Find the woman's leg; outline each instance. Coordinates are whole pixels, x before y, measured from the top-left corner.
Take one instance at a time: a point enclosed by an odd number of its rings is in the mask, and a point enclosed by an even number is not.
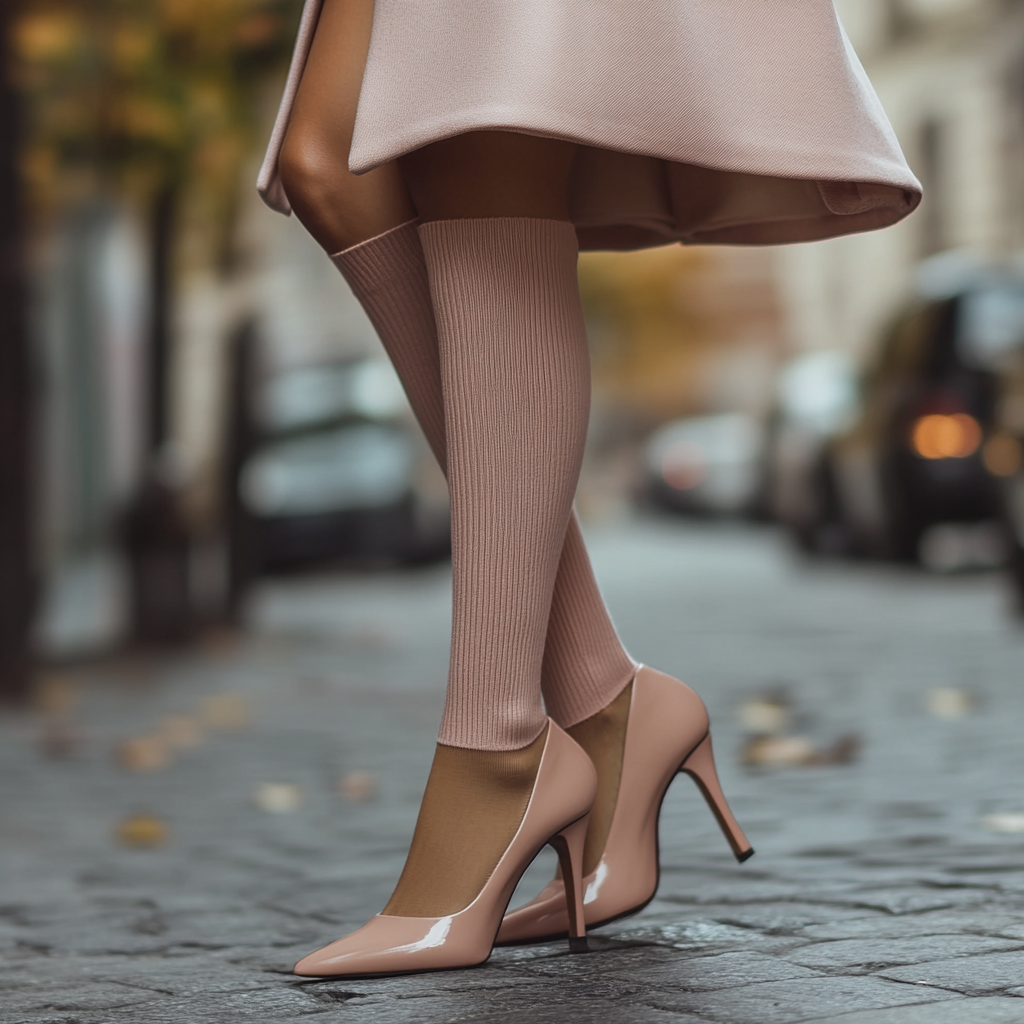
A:
[[[419,239],[408,220],[414,213],[398,170],[393,164],[357,178],[347,172],[347,159],[373,10],[368,0],[326,0],[282,154],[282,178],[297,215],[328,252],[340,250],[335,259],[371,316],[407,387],[413,406],[443,464],[445,454],[444,423],[433,316]],[[631,675],[632,663],[620,645],[600,599],[576,522],[571,520],[558,577],[559,599],[551,622],[544,666],[545,694],[554,718],[567,726],[599,710],[620,691]],[[531,764],[489,755],[494,764],[479,763],[454,786],[452,764],[435,764],[440,775],[428,789],[425,811],[441,802],[442,814],[426,816],[448,818],[455,804],[474,803],[487,792],[494,807],[494,786],[511,796],[533,778]],[[531,187],[503,165],[499,179],[506,194],[504,210],[527,213],[523,203]],[[460,870],[461,886],[439,877],[439,892],[476,891],[473,873]],[[521,792],[512,801],[512,820],[521,816]],[[482,831],[497,836],[505,830],[491,827]],[[475,195],[460,184],[462,198]],[[476,202],[487,198],[476,192]]]
[[[442,469],[447,473],[447,448],[439,358],[433,307],[421,243],[413,221],[331,256],[372,321],[398,373],[415,414]],[[542,687],[548,714],[563,728],[571,728],[599,713],[626,687],[636,668],[620,641],[598,588],[576,514],[571,515],[558,568],[548,628],[542,672]]]
[[[390,164],[358,177],[348,171],[347,162],[372,21],[373,0],[325,0],[280,159],[282,180],[297,216],[332,257],[367,311],[404,384],[414,410],[443,469],[447,467],[444,416],[434,318],[420,240],[411,221],[415,212],[397,164]],[[570,519],[556,581],[542,675],[544,696],[549,714],[563,727],[573,726],[603,710],[630,680],[635,666],[619,640],[600,595],[575,514]],[[491,207],[494,187],[509,216],[531,208],[538,183],[515,173],[521,146],[533,151],[549,142],[504,133],[480,133],[434,146],[425,159],[410,157],[423,203],[444,201],[444,182],[434,183],[432,175],[443,175],[463,216]],[[476,177],[467,161],[467,146],[478,146],[480,136],[490,136],[490,161],[501,164],[490,183]],[[566,197],[547,195],[545,208],[567,220]]]
[[[391,163],[359,176],[349,173],[348,159],[373,17],[374,0],[325,0],[302,78],[282,149],[279,167],[282,184],[297,217],[327,253],[335,253],[383,233],[416,216],[397,164]]]
[[[584,859],[584,872],[592,871],[603,851],[616,801],[629,703],[628,685],[635,667],[620,643],[597,586],[575,514],[570,519],[561,553],[547,631],[541,679],[548,715],[568,730],[592,758],[599,776],[598,798],[591,816]],[[433,308],[421,244],[415,226],[410,222],[332,257],[368,312],[402,380],[415,413],[443,469],[448,463],[439,357]]]
[[[448,687],[437,752],[406,867],[385,913],[399,916],[452,914],[471,900],[499,860],[523,818],[542,750],[545,719],[541,701],[540,676],[552,591],[582,457],[589,402],[589,361],[576,280],[576,239],[564,207],[573,145],[507,134],[481,133],[437,143],[403,162],[403,171],[424,224],[420,228],[436,319],[445,417],[447,467],[452,507],[453,627]],[[448,795],[484,772],[489,782],[480,807],[451,807]],[[494,766],[516,757],[519,770],[496,785]],[[462,884],[440,891],[438,875],[457,875]],[[466,847],[471,835],[475,863],[466,865]],[[475,878],[472,889],[465,882],[468,869]]]

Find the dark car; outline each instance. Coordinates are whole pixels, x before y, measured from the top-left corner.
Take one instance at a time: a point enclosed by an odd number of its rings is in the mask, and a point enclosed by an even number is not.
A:
[[[1001,432],[997,419],[1000,365],[1024,338],[1024,283],[1012,276],[990,273],[945,296],[915,303],[896,319],[884,340],[876,360],[859,382],[856,415],[824,444],[807,486],[815,491],[813,534],[831,538],[833,547],[870,556],[903,559],[917,558],[924,534],[936,524],[974,524],[999,518],[1003,486],[992,465]]]
[[[261,384],[257,413],[260,441],[243,466],[240,483],[242,501],[252,519],[256,562],[263,571],[293,569],[313,564],[336,562],[374,564],[422,561],[445,554],[450,543],[445,483],[411,418],[402,390],[389,364],[382,360],[365,359],[294,367],[271,374]]]
[[[1024,347],[1018,349],[1007,359],[1000,377],[1000,394],[997,406],[997,428],[988,445],[987,460],[990,469],[1000,480],[1001,513],[1008,549],[1008,567],[1017,597],[1018,610],[1024,614]]]

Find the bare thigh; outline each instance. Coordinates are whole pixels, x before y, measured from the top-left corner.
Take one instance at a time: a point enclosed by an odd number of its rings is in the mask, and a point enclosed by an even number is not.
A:
[[[279,164],[283,188],[299,220],[330,254],[375,236],[416,216],[397,163],[390,163],[358,176],[348,171],[348,160],[373,18],[373,0],[325,0],[285,137]]]
[[[431,144],[400,159],[401,168],[418,213],[424,220],[493,217],[526,217],[569,220],[568,183],[570,170],[578,148],[574,143],[503,131],[476,131]]]
[[[578,148],[575,144],[505,131],[477,131],[442,140],[361,175],[352,175],[347,166],[372,25],[374,0],[325,0],[298,92],[279,161],[282,184],[296,214],[316,240],[331,254],[375,236],[418,215],[427,220],[480,217],[513,216],[568,219],[567,185],[570,166]]]

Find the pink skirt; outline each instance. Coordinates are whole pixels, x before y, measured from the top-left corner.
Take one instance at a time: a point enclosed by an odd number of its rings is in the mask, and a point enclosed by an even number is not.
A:
[[[469,131],[497,128],[580,143],[570,182],[570,212],[584,249],[629,249],[672,243],[770,244],[813,240],[888,226],[905,217],[920,202],[920,185],[909,168],[883,109],[839,22],[831,0],[376,0],[369,55],[363,80],[349,164],[359,174],[430,143]],[[306,0],[288,82],[257,187],[266,202],[283,213],[291,210],[277,175],[278,156],[323,0]]]

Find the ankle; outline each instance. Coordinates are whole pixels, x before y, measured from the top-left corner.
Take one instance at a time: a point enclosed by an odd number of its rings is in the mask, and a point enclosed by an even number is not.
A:
[[[624,738],[625,730],[628,723],[632,681],[630,681],[616,696],[611,702],[594,714],[580,722],[566,729],[570,736],[589,753],[606,747]]]
[[[546,742],[546,728],[532,744],[518,750],[500,751],[470,749],[438,744],[405,868],[383,913],[390,916],[439,917],[459,912],[476,898],[520,826],[532,793]]]
[[[583,872],[586,876],[596,869],[604,850],[611,825],[619,789],[633,686],[631,680],[611,702],[595,714],[566,730],[588,755],[596,768],[598,782],[597,797],[591,813],[583,861]]]

